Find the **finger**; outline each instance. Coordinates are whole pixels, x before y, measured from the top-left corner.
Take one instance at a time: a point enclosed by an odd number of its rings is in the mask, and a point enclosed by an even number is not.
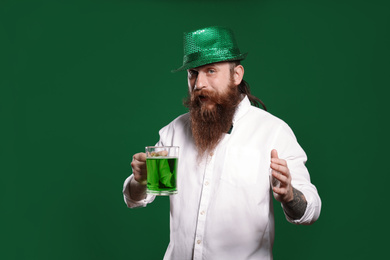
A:
[[[272,171],[272,176],[280,182],[282,186],[285,186],[288,182],[288,177],[276,171]]]
[[[167,156],[168,155],[168,151],[164,150],[157,153],[157,154],[161,156]]]
[[[133,161],[132,163],[131,161],[131,166],[133,170],[133,172],[136,171],[143,172],[141,171],[146,171],[146,165],[145,163],[141,163],[137,161]]]
[[[279,165],[280,164],[271,163],[270,167],[272,167],[270,168],[281,173],[284,175],[288,175],[288,173],[289,171],[287,166]]]
[[[287,166],[287,161],[283,159],[276,158],[272,158],[271,161],[271,163],[279,164],[280,165],[288,167]]]
[[[277,187],[273,187],[273,192],[275,192],[277,194],[282,196],[287,194],[287,189],[285,188]]]
[[[271,152],[271,159],[274,158],[278,158],[278,154],[276,149],[273,149]]]
[[[145,154],[145,158],[142,153],[138,153],[133,156],[133,161],[144,162],[146,161],[146,156]]]
[[[135,160],[141,162],[146,162],[146,154],[144,153],[138,153],[134,155],[133,158]]]
[[[137,174],[141,172],[141,170],[139,166],[140,165],[134,164],[132,162],[132,172],[135,174]]]
[[[132,167],[134,173],[134,171],[141,173],[141,174],[146,172],[146,167],[145,167],[141,165],[134,165],[134,167]]]

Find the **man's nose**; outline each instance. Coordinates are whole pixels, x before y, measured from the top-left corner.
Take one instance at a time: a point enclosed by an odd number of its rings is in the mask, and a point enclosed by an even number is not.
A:
[[[194,90],[200,90],[206,87],[207,85],[207,81],[205,75],[203,73],[199,72],[196,79],[195,84]]]

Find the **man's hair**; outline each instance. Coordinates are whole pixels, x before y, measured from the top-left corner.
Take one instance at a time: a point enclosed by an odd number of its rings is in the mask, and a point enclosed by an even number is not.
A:
[[[240,93],[247,95],[252,105],[260,108],[260,104],[262,106],[265,111],[267,111],[267,109],[265,105],[260,99],[255,96],[251,94],[249,84],[244,80],[242,80],[238,87]],[[230,67],[231,75],[234,71],[234,68],[237,66],[241,64],[239,59],[235,61],[231,61],[230,63]]]

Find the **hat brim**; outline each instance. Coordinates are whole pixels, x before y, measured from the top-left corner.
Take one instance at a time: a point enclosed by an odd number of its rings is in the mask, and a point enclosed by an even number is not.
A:
[[[206,59],[202,60],[197,60],[184,64],[180,67],[177,69],[171,70],[172,73],[198,67],[209,64],[219,62],[230,61],[241,60],[245,59],[248,53],[244,53],[230,58],[227,58],[221,59],[221,57],[211,58]]]

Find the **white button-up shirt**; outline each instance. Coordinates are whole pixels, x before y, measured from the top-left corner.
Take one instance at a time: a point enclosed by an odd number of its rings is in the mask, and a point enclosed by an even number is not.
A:
[[[170,241],[164,259],[175,259],[179,260],[198,259],[226,260],[231,259],[272,259],[272,248],[274,237],[274,219],[272,195],[272,190],[270,184],[270,155],[272,149],[277,149],[279,157],[286,160],[292,177],[292,185],[303,193],[307,201],[307,208],[301,219],[293,220],[286,215],[288,221],[298,224],[309,224],[313,222],[320,216],[321,202],[315,186],[311,184],[310,177],[305,164],[307,158],[305,153],[297,142],[293,133],[286,123],[261,109],[252,106],[246,96],[240,104],[234,116],[232,133],[225,135],[213,153],[208,154],[202,161],[197,161],[197,152],[191,135],[190,118],[188,113],[177,118],[164,128],[160,130],[160,140],[157,145],[174,146],[180,146],[180,151],[177,182],[178,194],[170,196]],[[148,195],[143,201],[134,201],[130,199],[128,185],[132,178],[132,174],[124,183],[124,197],[128,207],[143,207],[154,200],[154,196]]]

